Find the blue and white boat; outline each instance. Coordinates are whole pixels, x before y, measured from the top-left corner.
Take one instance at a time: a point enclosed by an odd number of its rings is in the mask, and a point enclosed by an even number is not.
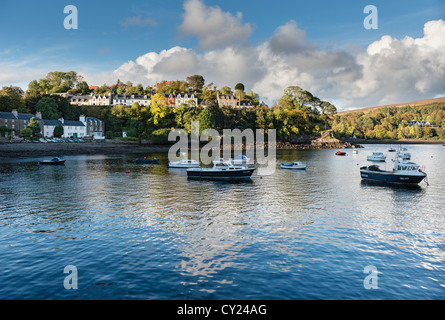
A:
[[[385,155],[381,152],[373,152],[372,155],[367,156],[367,160],[369,161],[380,162],[385,162],[386,160],[386,155]]]
[[[291,169],[304,170],[306,169],[306,165],[304,163],[300,162],[294,162],[289,164],[281,163],[280,167],[283,169]]]
[[[427,175],[420,167],[421,166],[417,164],[412,162],[401,160],[397,157],[394,161],[394,167],[392,171],[381,170],[378,165],[365,166],[360,168],[361,178],[366,181],[387,183],[392,184],[397,184],[412,185],[419,184],[422,180],[426,179]]]
[[[134,163],[139,164],[159,164],[159,159],[155,158],[156,159],[149,159],[146,158],[142,159],[137,159],[133,160]]]
[[[244,155],[240,155],[234,158],[231,158],[230,161],[233,165],[245,165],[249,163],[251,159]]]
[[[67,161],[64,159],[62,159],[58,157],[54,157],[54,158],[46,160],[43,160],[39,162],[40,164],[47,165],[61,165],[65,163]]]
[[[168,167],[171,168],[193,168],[200,167],[200,163],[198,161],[191,159],[184,158],[180,160],[173,162],[169,162]]]
[[[223,180],[229,180],[250,179],[256,167],[234,166],[231,161],[222,159],[213,161],[213,168],[193,168],[187,169],[187,178],[198,179]]]

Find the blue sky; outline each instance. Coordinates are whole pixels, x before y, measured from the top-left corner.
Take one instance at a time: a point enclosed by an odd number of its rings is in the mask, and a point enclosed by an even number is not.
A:
[[[44,77],[48,71],[64,71],[75,70],[93,81],[105,81],[111,84],[116,80],[94,77],[102,73],[112,72],[128,61],[133,61],[150,52],[158,53],[176,47],[193,50],[193,54],[201,58],[208,53],[220,48],[203,48],[200,44],[202,33],[181,32],[180,27],[184,21],[186,0],[148,1],[137,0],[119,1],[50,0],[40,1],[18,1],[0,1],[0,68],[5,70],[0,77],[0,86],[12,84],[26,86],[30,80]],[[221,15],[231,16],[243,26],[248,26],[250,30],[242,40],[244,46],[255,48],[270,40],[281,26],[293,21],[293,30],[305,32],[305,42],[320,52],[355,52],[361,49],[366,50],[369,45],[387,35],[395,39],[402,39],[406,37],[422,38],[425,23],[445,18],[445,2],[437,0],[413,1],[364,1],[358,0],[312,1],[279,0],[269,1],[199,0],[206,9],[218,8]],[[363,10],[368,3],[378,7],[378,30],[366,30],[363,26],[364,15]],[[75,5],[78,10],[78,30],[66,30],[63,26],[65,15],[62,11],[66,5]],[[203,77],[210,81],[219,81],[210,74]],[[138,79],[119,79],[139,82]],[[256,88],[252,80],[251,87]]]

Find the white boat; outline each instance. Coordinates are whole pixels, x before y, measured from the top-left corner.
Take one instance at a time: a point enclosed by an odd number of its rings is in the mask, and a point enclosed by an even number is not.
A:
[[[355,149],[351,152],[354,154],[358,154],[358,150],[356,149]]]
[[[168,165],[169,168],[196,168],[200,166],[200,164],[198,161],[191,159],[187,159],[185,158],[175,162],[169,162]]]
[[[402,153],[399,153],[397,156],[397,157],[402,159],[403,160],[410,160],[411,158],[411,154],[406,152]]]
[[[367,156],[367,160],[369,161],[384,162],[386,161],[386,155],[385,155],[381,152],[373,152],[373,154],[369,156]]]
[[[250,158],[244,155],[240,155],[238,156],[230,159],[230,162],[235,165],[248,164],[250,162]]]
[[[221,159],[213,162],[213,168],[193,168],[187,169],[187,177],[196,179],[227,180],[250,179],[256,167],[234,166],[231,161]]]
[[[290,164],[281,163],[280,167],[284,169],[295,169],[304,170],[306,169],[306,165],[304,163],[300,162],[294,162]]]

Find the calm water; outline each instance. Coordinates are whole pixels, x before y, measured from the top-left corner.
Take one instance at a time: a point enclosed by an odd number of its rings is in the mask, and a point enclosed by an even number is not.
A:
[[[367,164],[366,155],[374,151],[386,151],[389,146],[367,145],[358,155],[334,156],[335,150],[303,150],[277,151],[278,162],[303,161],[309,166],[306,171],[277,170],[273,176],[254,176],[251,182],[234,183],[205,181],[188,181],[184,169],[166,169],[167,154],[153,154],[161,159],[161,165],[136,165],[131,162],[138,155],[94,156],[69,156],[65,166],[39,166],[36,159],[3,159],[0,163],[0,299],[436,299],[445,299],[445,170],[445,147],[438,145],[407,146],[413,160],[427,167],[429,187],[423,181],[418,189],[369,185],[360,182],[359,166]],[[78,290],[64,288],[64,269],[69,264],[78,269]],[[369,274],[363,271],[368,265],[377,268],[377,289],[366,289],[363,282]]]

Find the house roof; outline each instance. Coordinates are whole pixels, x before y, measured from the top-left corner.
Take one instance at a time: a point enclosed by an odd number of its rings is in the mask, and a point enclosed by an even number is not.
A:
[[[64,121],[63,125],[66,126],[86,126],[82,123],[84,122],[72,120],[64,120]]]
[[[28,114],[18,113],[18,115],[17,119],[29,120],[34,117],[37,120],[42,120],[42,119],[34,115],[30,114]]]
[[[61,121],[57,120],[44,120],[44,125],[49,126],[54,126],[63,125]]]
[[[84,119],[88,122],[102,122],[102,121],[94,117],[87,117]]]
[[[9,112],[0,112],[0,118],[7,119],[17,119],[13,113]]]

